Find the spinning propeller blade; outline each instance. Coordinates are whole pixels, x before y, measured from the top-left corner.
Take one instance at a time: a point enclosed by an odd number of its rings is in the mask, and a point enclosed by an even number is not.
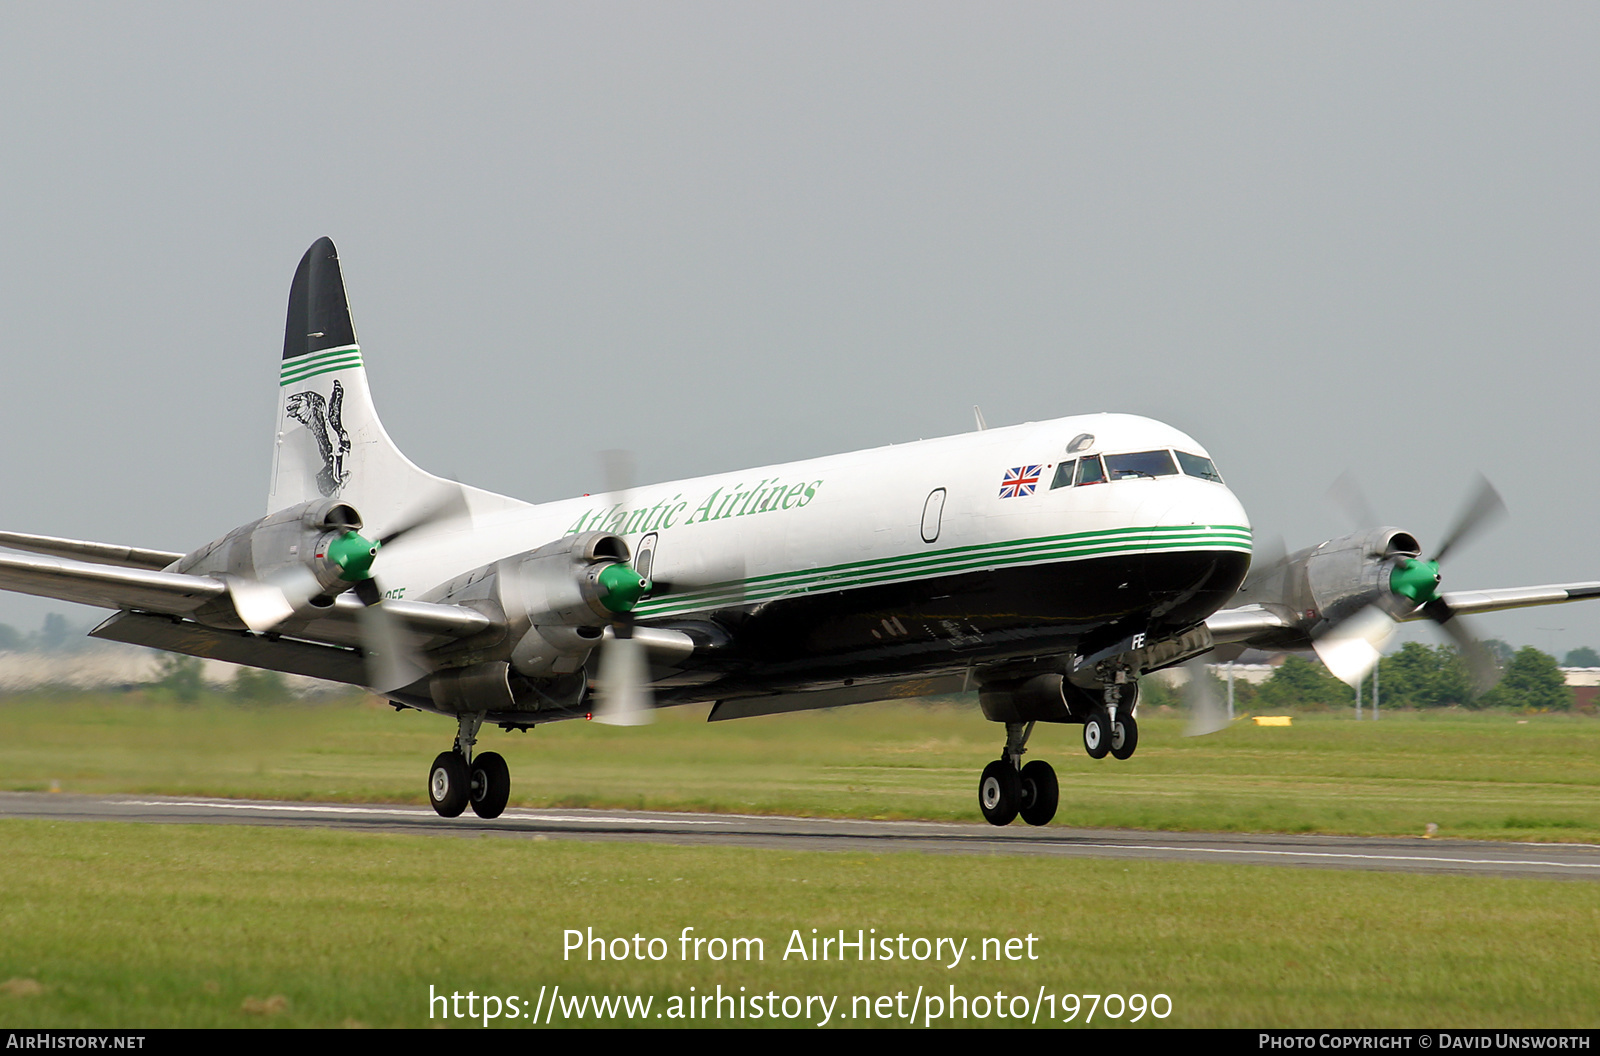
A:
[[[1438,593],[1443,557],[1506,512],[1505,504],[1490,482],[1479,474],[1475,488],[1431,560],[1397,556],[1389,574],[1390,602],[1400,611],[1392,613],[1377,605],[1369,606],[1329,628],[1312,644],[1325,664],[1338,678],[1354,686],[1374,668],[1392,631],[1394,617],[1420,613],[1439,627],[1454,643],[1467,666],[1478,694],[1488,691],[1498,681],[1500,670],[1486,646],[1470,631]],[[1352,477],[1346,472],[1328,493],[1353,516],[1366,518],[1366,527],[1378,523]]]
[[[1313,642],[1313,647],[1324,664],[1336,677],[1353,686],[1364,678],[1380,660],[1383,648],[1393,633],[1395,625],[1393,618],[1380,607],[1373,605],[1362,609],[1354,615],[1335,625]]]
[[[325,552],[316,556],[337,568],[337,582],[327,587],[306,564],[291,565],[259,579],[231,576],[226,579],[231,601],[241,621],[256,634],[271,631],[319,597],[328,597],[350,589],[363,604],[359,619],[369,685],[380,692],[394,691],[427,675],[429,668],[407,639],[402,626],[383,606],[384,594],[372,570],[380,550],[412,532],[470,517],[464,489],[454,484],[442,484],[377,539],[365,539],[357,529],[360,521],[340,520],[334,525],[344,530],[327,542]]]
[[[279,625],[321,592],[321,585],[311,571],[301,566],[291,566],[261,580],[229,575],[226,580],[230,598],[240,619],[252,632],[263,633]]]
[[[1201,736],[1221,731],[1228,726],[1226,706],[1216,690],[1213,679],[1204,662],[1197,658],[1186,662],[1183,666],[1187,677],[1183,687],[1183,700],[1190,719],[1183,735],[1188,736]]]
[[[617,726],[649,725],[654,719],[654,701],[649,681],[648,658],[644,645],[633,637],[633,608],[653,587],[648,575],[627,565],[612,564],[601,571],[600,584],[606,591],[601,600],[603,605],[614,614],[611,625],[612,634],[602,642],[595,688],[598,704],[592,714],[594,721]],[[601,452],[608,492],[626,509],[632,488],[634,465],[631,453],[616,448]]]

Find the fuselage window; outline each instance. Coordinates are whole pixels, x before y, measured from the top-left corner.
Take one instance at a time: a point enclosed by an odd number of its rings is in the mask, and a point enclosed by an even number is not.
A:
[[[1105,456],[1106,467],[1111,481],[1142,477],[1156,477],[1177,474],[1178,470],[1169,451],[1159,450]]]
[[[1222,483],[1222,479],[1211,459],[1202,456],[1176,451],[1176,456],[1185,474],[1207,480]]]
[[[1077,460],[1070,460],[1059,464],[1050,486],[1051,490],[1072,485],[1073,480],[1073,471]]]
[[[1104,482],[1106,477],[1100,456],[1088,456],[1079,460],[1076,481],[1076,485],[1095,484]]]

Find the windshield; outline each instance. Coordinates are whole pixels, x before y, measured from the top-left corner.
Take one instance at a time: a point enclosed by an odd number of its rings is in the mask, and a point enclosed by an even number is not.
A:
[[[1114,481],[1138,477],[1155,477],[1178,474],[1170,451],[1159,450],[1104,456],[1108,478]]]
[[[1176,456],[1183,471],[1187,475],[1215,482],[1222,483],[1222,479],[1211,460],[1202,456],[1177,451]]]

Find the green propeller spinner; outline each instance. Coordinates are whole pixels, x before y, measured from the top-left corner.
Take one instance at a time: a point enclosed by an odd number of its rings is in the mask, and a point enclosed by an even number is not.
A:
[[[641,576],[626,564],[614,563],[605,567],[599,574],[598,583],[602,591],[600,602],[611,612],[621,614],[630,612],[644,594],[649,592],[652,585],[650,580]]]
[[[381,546],[379,542],[367,540],[353,530],[345,533],[330,542],[327,549],[327,558],[340,568],[339,578],[349,583],[356,583],[372,578],[371,567]]]
[[[1393,593],[1405,598],[1418,605],[1424,605],[1439,598],[1437,588],[1440,582],[1439,562],[1416,559],[1402,558],[1396,564],[1390,576],[1390,588]]]

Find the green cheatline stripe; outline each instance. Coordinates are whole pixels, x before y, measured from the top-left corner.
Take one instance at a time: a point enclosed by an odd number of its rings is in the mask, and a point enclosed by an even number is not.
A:
[[[812,583],[791,584],[784,587],[727,591],[712,595],[665,599],[658,603],[645,602],[636,609],[639,616],[675,615],[697,610],[733,604],[749,604],[812,593],[856,588],[887,583],[908,581],[932,576],[990,569],[1008,565],[1041,564],[1064,555],[1047,555],[999,560],[974,560],[934,570],[908,574],[894,573],[856,577],[838,577]],[[1078,552],[1069,556],[1075,559],[1110,553],[1143,553],[1158,550],[1195,549],[1197,545],[1189,543],[1173,543],[1164,545],[1136,547],[1108,547],[1090,552]]]
[[[743,584],[773,584],[783,581],[812,579],[842,572],[874,572],[888,570],[908,570],[942,565],[951,561],[974,557],[1003,557],[1013,553],[1038,554],[1051,551],[1069,552],[1073,549],[1115,543],[1157,542],[1175,540],[1203,544],[1208,543],[1250,550],[1250,530],[1233,526],[1170,526],[1162,527],[1113,529],[953,547],[924,553],[872,559],[752,577],[748,580],[708,584],[695,593],[718,593],[723,588]]]
[[[1214,546],[1249,552],[1249,538],[1226,532],[1189,531],[1173,532],[1124,530],[1117,533],[1083,533],[1094,537],[1072,536],[958,548],[925,555],[913,555],[753,577],[747,581],[715,583],[672,599],[674,603],[724,595],[731,589],[746,595],[752,587],[800,587],[808,581],[836,582],[870,574],[935,573],[954,568],[969,569],[974,565],[1011,559],[1040,560],[1114,552],[1143,544],[1155,548]]]
[[[362,360],[359,346],[345,346],[340,348],[308,354],[286,362],[280,371],[280,386],[286,385],[328,372],[362,366]]]
[[[644,602],[636,610],[639,616],[668,615],[725,604],[750,603],[825,590],[837,590],[1003,566],[1082,558],[1113,553],[1130,553],[1211,547],[1249,553],[1249,542],[1226,530],[1160,539],[1104,541],[1104,545],[1053,547],[1017,552],[1015,547],[959,548],[970,552],[954,560],[910,562],[884,560],[799,573],[785,573],[719,584],[685,595]]]

